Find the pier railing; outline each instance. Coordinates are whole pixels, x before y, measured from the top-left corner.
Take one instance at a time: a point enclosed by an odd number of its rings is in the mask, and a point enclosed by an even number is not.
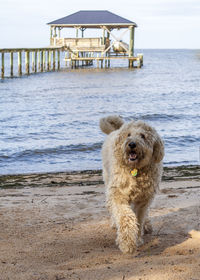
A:
[[[10,48],[0,49],[1,61],[1,78],[3,79],[5,75],[5,54],[9,54],[10,56],[10,77],[14,77],[14,70],[13,72],[14,64],[14,53],[17,53],[18,58],[17,62],[18,68],[18,74],[20,77],[23,73],[22,72],[22,63],[23,65],[22,57],[26,60],[24,61],[25,69],[25,74],[29,75],[30,74],[30,67],[32,71],[31,72],[34,73],[55,70],[60,68],[60,51],[63,51],[63,48],[59,47],[49,47],[47,48]],[[30,59],[30,54],[32,57],[32,59]]]

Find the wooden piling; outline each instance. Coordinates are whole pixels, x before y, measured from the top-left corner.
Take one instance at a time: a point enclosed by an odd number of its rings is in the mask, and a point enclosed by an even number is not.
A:
[[[105,64],[105,68],[107,68],[108,64],[107,54],[106,53]]]
[[[55,63],[56,59],[55,56],[55,52],[54,49],[52,53],[53,55],[53,59],[52,68],[54,72],[55,70]]]
[[[97,54],[97,68],[99,68],[99,54]]]
[[[38,71],[41,71],[41,53],[42,52],[38,51]]]
[[[13,77],[13,52],[10,52],[10,76]]]
[[[86,65],[86,61],[82,60],[82,66]],[[81,52],[81,57],[85,57],[85,53],[83,52]]]
[[[20,50],[18,53],[18,75],[21,76],[22,74],[22,53]]]
[[[32,51],[32,71],[33,73],[35,69],[34,62],[34,51]]]
[[[4,52],[2,52],[1,55],[1,77],[3,80],[4,76]]]
[[[69,67],[72,67],[72,55],[69,51],[69,56],[70,60],[69,63]]]
[[[103,68],[103,59],[101,59],[101,68]]]
[[[89,65],[93,65],[93,60],[90,60]],[[90,59],[92,57],[92,53],[90,53],[89,57],[90,55]]]
[[[52,64],[51,59],[52,61],[52,51],[50,51],[49,54],[49,65],[50,69],[49,70],[53,69],[52,68]]]
[[[57,69],[60,70],[60,52],[61,51],[57,50]]]
[[[46,51],[43,51],[43,71],[47,70],[46,69]]]
[[[134,64],[134,61],[132,59],[128,61],[130,61],[130,68],[133,68]]]
[[[51,69],[51,51],[48,51],[48,71],[52,70]]]
[[[49,63],[49,56],[50,54],[49,53],[51,52],[47,51],[47,70],[48,72],[50,68]]]
[[[140,65],[143,66],[143,55],[144,54],[141,53],[137,54],[137,56],[140,60]]]
[[[68,52],[65,51],[65,65],[67,68],[68,63],[67,59],[69,58]]]
[[[25,65],[26,73],[28,76],[30,71],[29,68],[29,52],[27,52],[29,51],[25,52]]]
[[[89,62],[90,61],[86,60],[86,66],[88,66]],[[85,57],[88,58],[88,54],[85,54]]]
[[[35,68],[34,71],[36,74],[37,70],[37,51],[35,51],[34,60],[34,62],[35,66],[34,64]]]
[[[40,68],[41,72],[43,72],[43,51],[40,52],[41,59]]]
[[[141,68],[141,59],[139,57],[137,60],[138,64],[137,62],[137,68]]]

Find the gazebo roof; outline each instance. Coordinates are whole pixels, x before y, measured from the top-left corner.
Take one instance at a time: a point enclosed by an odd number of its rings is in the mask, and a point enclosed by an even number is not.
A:
[[[134,26],[137,27],[137,24],[129,20],[115,14],[106,10],[82,10],[65,17],[56,20],[48,23],[47,24],[52,26],[65,27],[72,27],[93,28],[99,28],[102,26],[108,26],[112,28],[126,28],[130,26]]]

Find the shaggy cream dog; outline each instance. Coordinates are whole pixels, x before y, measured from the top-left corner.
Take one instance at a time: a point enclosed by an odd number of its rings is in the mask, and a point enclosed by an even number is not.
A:
[[[107,206],[111,215],[113,224],[117,229],[117,237],[116,242],[123,253],[133,253],[137,246],[143,243],[142,238],[143,231],[151,232],[151,225],[147,218],[147,211],[149,206],[152,201],[160,183],[162,172],[162,161],[164,154],[164,146],[162,141],[156,130],[145,123],[141,121],[133,121],[129,123],[125,123],[119,116],[109,116],[100,120],[100,128],[104,133],[109,134],[104,142],[102,150],[103,168],[103,176],[106,187],[106,196]]]

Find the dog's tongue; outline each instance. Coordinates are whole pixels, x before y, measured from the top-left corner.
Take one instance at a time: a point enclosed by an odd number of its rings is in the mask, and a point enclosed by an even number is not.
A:
[[[136,159],[137,158],[137,154],[132,152],[131,154],[130,152],[130,159]]]

